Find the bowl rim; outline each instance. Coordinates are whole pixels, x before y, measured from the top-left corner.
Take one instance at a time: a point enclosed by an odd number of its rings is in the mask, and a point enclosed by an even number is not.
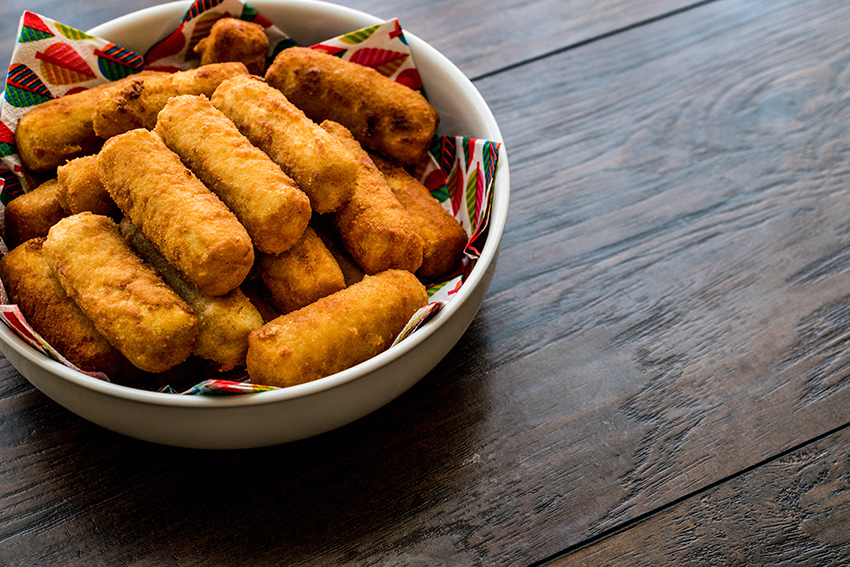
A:
[[[464,283],[453,299],[445,304],[438,314],[409,336],[389,349],[361,363],[339,372],[307,383],[248,394],[216,396],[184,395],[139,389],[98,379],[67,367],[43,354],[28,344],[4,324],[0,324],[0,339],[19,354],[49,373],[80,387],[108,396],[139,403],[163,406],[189,408],[224,408],[275,403],[313,396],[363,377],[408,353],[434,334],[466,301],[484,276],[487,269],[496,259],[506,223],[509,200],[509,168],[507,154],[501,132],[491,110],[471,81],[448,58],[422,39],[405,29],[405,35],[414,53],[425,53],[462,86],[465,93],[481,108],[490,139],[500,143],[498,164],[492,190],[493,201],[487,228],[487,236],[479,257]],[[180,10],[180,18],[191,4],[191,0],[177,0],[131,12],[93,27],[87,33],[109,39],[109,35],[141,18],[162,19],[169,17],[169,12]],[[311,8],[317,5],[332,12],[361,20],[367,25],[385,21],[365,12],[319,0],[257,0],[249,3],[262,14],[261,5],[268,3],[281,4]]]

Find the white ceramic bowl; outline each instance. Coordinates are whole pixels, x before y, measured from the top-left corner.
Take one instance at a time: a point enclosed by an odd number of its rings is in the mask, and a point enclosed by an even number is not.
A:
[[[509,175],[507,159],[502,146],[495,183],[489,233],[480,258],[459,293],[437,316],[401,343],[374,358],[349,369],[317,381],[280,390],[244,395],[222,396],[185,396],[139,390],[97,380],[64,367],[33,349],[0,323],[0,350],[33,385],[56,402],[85,419],[119,433],[156,443],[195,448],[245,448],[278,444],[313,436],[352,422],[390,402],[431,371],[461,337],[480,308],[493,275],[507,215],[509,196]],[[502,141],[502,137],[492,113],[474,86],[453,64],[432,47],[405,30],[429,99],[441,115],[441,133]],[[305,0],[252,0],[250,4],[300,44],[308,45],[382,21],[374,16],[328,3]],[[186,1],[169,3],[130,14],[91,29],[91,33],[143,54],[158,39],[176,27],[190,4]]]

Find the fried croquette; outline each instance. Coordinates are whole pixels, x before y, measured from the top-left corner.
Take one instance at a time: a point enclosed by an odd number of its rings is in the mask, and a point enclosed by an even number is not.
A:
[[[7,204],[4,212],[5,222],[5,238],[9,247],[14,247],[32,238],[39,237],[45,237],[50,227],[67,215],[61,205],[59,195],[59,185],[56,179],[50,179],[29,192],[21,194],[13,199]]]
[[[315,215],[311,220],[310,226],[314,229],[316,233],[336,260],[339,267],[342,272],[346,287],[363,279],[365,274],[359,266],[345,249],[330,219],[325,215]]]
[[[214,296],[223,295],[239,286],[248,274],[254,261],[254,249],[249,236],[234,214],[196,177],[164,143],[156,133],[143,129],[136,129],[109,139],[98,155],[99,175],[113,199],[125,214],[177,269],[204,294]]]
[[[57,179],[59,183],[59,200],[66,213],[73,214],[86,211],[114,218],[120,214],[120,210],[112,199],[99,177],[96,154],[73,159],[57,168]]]
[[[290,103],[279,91],[269,86],[260,78],[248,76],[239,76],[224,82],[217,88],[211,99],[213,105],[234,122],[242,134],[263,151],[289,175],[308,196],[313,210],[321,214],[337,210],[351,198],[356,180],[357,170],[356,160],[338,141],[305,116],[303,112]]]
[[[269,41],[261,25],[235,18],[223,17],[214,23],[207,37],[203,38],[194,48],[194,53],[200,57],[201,66],[214,63],[238,61],[244,63],[250,74],[261,75],[265,72],[266,60],[269,49]]]
[[[345,287],[345,280],[339,265],[334,257],[312,228],[308,226],[300,240],[290,249],[278,255],[258,254],[254,272],[268,292],[272,303],[283,313],[291,312]]]
[[[166,282],[192,309],[198,320],[198,334],[192,352],[201,358],[216,362],[222,371],[227,371],[244,364],[247,351],[249,333],[263,325],[264,321],[260,313],[239,288],[219,297],[211,297],[203,294],[183,277],[159,252],[156,247],[125,217],[119,224],[121,232],[136,252],[156,269]]]
[[[266,254],[278,254],[288,249],[301,238],[312,213],[308,197],[278,165],[240,133],[236,126],[203,96],[184,95],[172,98],[159,114],[155,131],[208,188],[214,193],[231,209],[247,231],[256,247]]]
[[[95,153],[104,141],[94,133],[93,116],[97,100],[104,91],[143,77],[164,74],[159,72],[143,71],[135,75],[47,101],[35,107],[22,116],[17,125],[15,133],[15,141],[18,152],[24,164],[29,170],[38,172],[49,171],[74,158]]]
[[[371,154],[372,159],[400,204],[404,207],[418,229],[424,243],[422,264],[415,274],[427,280],[448,274],[459,266],[469,238],[462,226],[431,194],[429,190],[399,165],[377,155]]]
[[[198,333],[197,320],[190,308],[162,279],[151,266],[140,258],[123,238],[116,223],[107,217],[84,212],[64,218],[51,228],[43,246],[45,256],[63,288],[92,322],[100,333],[138,368],[148,372],[162,372],[187,359],[191,353]]]
[[[424,287],[412,273],[402,270],[389,270],[373,276],[367,276],[360,282],[268,323],[250,334],[247,361],[248,374],[252,382],[283,387],[304,383],[338,372],[364,361],[386,350],[402,330],[412,315],[427,303],[427,294]]]
[[[245,295],[260,313],[264,323],[266,323],[278,317],[282,314],[271,302],[267,292],[260,282],[249,278],[239,287]]]
[[[93,127],[98,136],[105,139],[138,128],[154,129],[157,115],[171,97],[183,94],[189,94],[211,96],[216,87],[223,81],[234,76],[248,73],[245,65],[239,62],[229,62],[208,65],[189,70],[145,76],[137,76],[101,91],[97,99],[93,112]]]
[[[374,274],[391,268],[402,269],[414,272],[420,267],[423,257],[423,242],[418,230],[408,214],[395,197],[369,156],[345,127],[332,121],[324,121],[321,126],[339,139],[352,154],[358,158],[358,176],[355,191],[351,200],[331,217],[346,249],[366,274]]]
[[[317,122],[328,119],[345,125],[363,146],[380,152],[405,164],[416,163],[424,156],[432,141],[439,119],[438,113],[420,93],[383,75],[371,68],[339,58],[319,50],[301,47],[292,47],[279,53],[265,74],[268,84],[282,91],[288,100],[303,110],[307,116]]]
[[[92,322],[66,293],[44,256],[42,246],[45,238],[33,238],[15,248],[0,259],[0,277],[12,303],[17,305],[29,324],[55,349],[69,361],[84,371],[105,373],[115,381],[133,368],[128,360],[115,349],[97,330]]]

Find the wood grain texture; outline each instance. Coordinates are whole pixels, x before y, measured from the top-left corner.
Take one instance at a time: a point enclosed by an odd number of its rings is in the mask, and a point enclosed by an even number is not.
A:
[[[548,567],[588,566],[593,565],[638,567],[660,565],[702,566],[707,565],[844,565],[850,553],[850,434],[845,429],[681,502],[605,539],[547,563]]]
[[[626,0],[569,0],[510,0],[497,2],[442,0],[427,2],[407,2],[389,3],[385,0],[340,0],[341,4],[385,18],[397,17],[405,28],[430,43],[448,57],[469,76],[474,78],[556,52],[562,49],[700,4],[700,0],[644,0],[637,2]]]
[[[311,565],[526,565],[538,563],[687,497],[848,422],[848,319],[850,315],[850,41],[850,8],[841,0],[779,1],[720,0],[476,80],[499,120],[511,161],[512,207],[495,280],[481,311],[458,345],[434,371],[398,400],[352,425],[313,439],[269,449],[215,453],[178,450],[129,440],[81,421],[36,392],[7,364],[0,369],[0,555],[13,565],[204,565],[208,564]],[[806,492],[832,494],[830,476]],[[765,484],[757,499],[767,506],[773,489]],[[421,21],[428,28],[446,16],[434,12]],[[623,4],[598,2],[600,14]],[[475,52],[473,41],[450,49]]]
[[[501,443],[526,450],[524,474],[546,480],[544,490],[526,493],[517,503],[536,523],[551,514],[551,537],[565,543],[578,541],[846,421],[846,342],[848,177],[848,43],[838,38],[850,15],[838,2],[720,2],[566,55],[512,71],[510,80],[521,86],[501,94],[495,77],[478,83],[507,130],[515,189],[506,248],[491,299],[497,306],[491,323],[505,341],[494,341],[494,373],[532,403],[525,423],[537,433]],[[528,104],[557,97],[560,104]],[[602,515],[586,517],[584,511],[604,509]],[[537,78],[550,77],[544,88]]]
[[[398,18],[405,28],[436,47],[472,78],[554,52],[560,49],[701,3],[697,0],[643,0],[637,3],[626,0],[572,0],[568,2],[549,0],[487,2],[482,0],[471,1],[441,0],[426,2],[411,0],[392,2],[385,0],[341,0],[336,3],[385,18]],[[27,9],[83,30],[132,11],[163,3],[157,0],[100,1],[70,0],[59,3],[48,0],[7,0],[0,8],[0,61],[6,62],[10,59],[20,13]]]

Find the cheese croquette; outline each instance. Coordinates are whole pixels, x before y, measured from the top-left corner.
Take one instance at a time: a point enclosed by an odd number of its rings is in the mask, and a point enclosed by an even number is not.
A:
[[[69,361],[82,370],[91,372],[100,371],[113,378],[120,378],[121,374],[131,369],[131,365],[97,330],[92,322],[80,309],[64,290],[44,257],[42,247],[45,238],[34,238],[15,248],[0,259],[0,275],[11,302],[17,305],[29,324],[54,348]]]
[[[96,155],[90,155],[71,160],[57,168],[57,179],[59,183],[59,199],[66,212],[72,214],[86,211],[112,217],[117,217],[120,211],[101,181],[98,172]]]
[[[187,303],[198,318],[198,335],[193,348],[193,353],[201,358],[218,363],[220,371],[227,371],[244,364],[247,351],[249,333],[264,324],[263,317],[238,287],[224,296],[212,297],[203,294],[168,263],[155,247],[128,219],[124,218],[119,225],[121,232],[136,252],[156,269],[170,287]]]
[[[313,210],[319,213],[325,213],[337,210],[349,200],[353,192],[357,174],[357,162],[338,141],[309,119],[277,90],[267,85],[261,78],[246,76],[239,76],[224,82],[217,88],[211,99],[213,105],[225,114],[252,143],[263,151],[289,175],[308,196]]]
[[[262,26],[255,23],[228,17],[221,17],[210,29],[209,35],[201,40],[193,49],[194,53],[200,57],[201,66],[213,63],[238,61],[244,63],[249,73],[256,75],[262,75],[265,69],[267,56],[269,49],[269,41]]]
[[[13,199],[6,205],[4,213],[5,229],[5,236],[8,246],[14,247],[32,238],[45,237],[50,227],[67,215],[60,202],[60,188],[56,179],[50,179],[29,192],[21,194]]]
[[[351,200],[331,217],[345,248],[366,274],[373,274],[389,269],[403,269],[414,273],[420,266],[423,259],[423,242],[413,221],[395,197],[369,156],[346,128],[332,121],[324,121],[321,126],[337,137],[358,160],[358,176],[355,191]]]
[[[98,136],[105,139],[137,128],[154,129],[156,122],[157,114],[172,96],[188,94],[211,96],[216,87],[223,81],[234,76],[248,73],[245,65],[239,62],[228,62],[208,65],[191,70],[132,77],[126,81],[113,84],[99,93],[93,112],[93,127]]]
[[[282,387],[305,383],[343,370],[366,360],[388,349],[409,320],[428,300],[425,288],[412,273],[402,270],[389,270],[376,275],[364,277],[362,281],[291,313],[283,315],[250,334],[246,368],[252,382]]]
[[[50,171],[71,159],[91,154],[97,151],[103,141],[95,132],[93,124],[93,116],[97,101],[102,93],[108,89],[119,88],[121,84],[144,77],[164,74],[156,71],[143,71],[138,74],[44,102],[34,107],[21,117],[15,131],[15,141],[18,152],[23,162],[31,171],[38,172]]]
[[[423,262],[416,274],[427,280],[436,278],[450,273],[459,267],[467,243],[469,238],[462,226],[431,194],[426,187],[399,165],[377,155],[371,155],[373,161],[397,199],[404,208],[418,229],[423,242]]]
[[[205,295],[223,295],[239,286],[248,274],[254,261],[254,248],[249,236],[234,214],[183,164],[178,156],[168,148],[157,134],[144,129],[136,129],[109,139],[98,155],[98,168],[100,177],[114,201],[135,226],[152,241],[165,258]]]
[[[263,152],[248,141],[230,120],[212,105],[206,97],[186,95],[172,98],[159,114],[155,131],[208,188],[220,198],[233,212],[246,229],[254,244],[260,251],[270,254],[278,254],[288,249],[301,238],[312,213],[308,196]]]
[[[421,94],[405,85],[396,82],[369,67],[341,59],[316,49],[293,47],[280,51],[264,76],[270,85],[280,90],[288,100],[300,108],[314,121],[332,120],[346,126],[363,146],[375,150],[406,164],[416,163],[425,155],[430,145],[439,121],[438,113]]]
[[[307,227],[301,239],[290,249],[278,255],[258,254],[254,272],[268,292],[271,302],[283,313],[291,312],[345,287],[345,278],[335,258],[312,227]]]
[[[107,217],[84,212],[65,218],[52,227],[43,245],[44,254],[63,288],[106,339],[139,369],[150,372],[162,372],[186,360],[191,353],[197,334],[197,319],[189,307],[162,279],[153,268],[140,258],[123,238],[116,223]]]
[[[346,287],[363,279],[365,274],[359,266],[345,249],[330,219],[325,218],[321,216],[315,216],[311,221],[311,226],[333,256],[342,272]]]

